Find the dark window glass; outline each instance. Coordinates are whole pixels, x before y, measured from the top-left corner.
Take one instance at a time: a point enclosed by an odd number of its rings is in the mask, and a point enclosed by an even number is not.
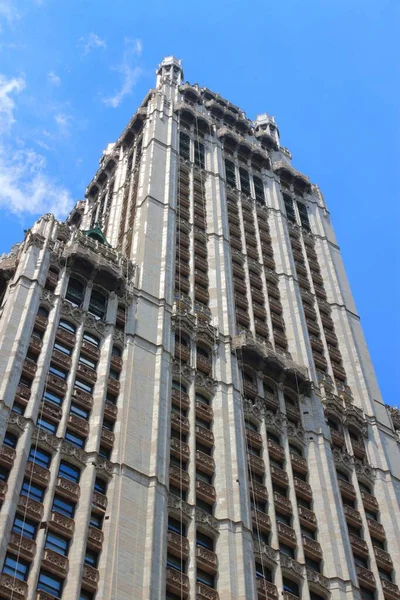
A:
[[[46,538],[45,547],[50,549],[62,555],[67,556],[68,554],[69,541],[61,536],[50,531],[48,531]]]
[[[101,319],[105,317],[107,306],[107,298],[104,294],[97,290],[92,290],[89,306],[89,312],[95,316]]]
[[[214,551],[214,540],[210,537],[206,535],[199,531],[197,531],[196,536],[196,545],[201,546],[208,549],[212,551]]]
[[[272,573],[270,569],[264,565],[260,563],[256,562],[255,565],[256,576],[257,578],[261,578],[266,580],[272,582]]]
[[[24,414],[25,410],[25,406],[22,405],[16,402],[14,402],[12,407],[12,411],[17,414],[22,415]]]
[[[212,575],[202,570],[197,568],[196,573],[196,581],[204,584],[212,588],[216,587],[215,586],[215,577]]]
[[[231,161],[227,159],[225,159],[225,164],[226,178],[227,184],[233,187],[236,187],[236,179],[235,164]]]
[[[100,456],[108,460],[110,459],[111,455],[111,449],[103,446],[100,446],[98,452]]]
[[[79,448],[84,448],[86,440],[86,438],[68,430],[67,430],[65,434],[65,440],[69,442],[73,445]]]
[[[45,571],[41,571],[39,575],[37,590],[42,590],[51,594],[56,597],[61,597],[62,588],[63,586],[63,580],[56,576]]]
[[[91,385],[78,379],[76,379],[74,385],[75,388],[79,389],[91,394],[93,393],[93,385]]]
[[[195,164],[204,170],[205,166],[205,149],[204,144],[195,140],[194,145],[194,154]]]
[[[265,201],[265,196],[264,187],[262,179],[256,176],[253,176],[254,187],[256,200],[262,203],[266,202]]]
[[[113,379],[118,381],[120,377],[120,372],[114,369],[110,369],[109,373],[109,377]]]
[[[179,534],[180,535],[185,536],[186,534],[186,529],[185,524],[181,521],[172,517],[168,517],[168,530]]]
[[[55,495],[54,497],[52,509],[54,511],[64,515],[70,518],[74,518],[75,508],[75,503],[74,503],[59,496]]]
[[[76,330],[76,326],[69,322],[63,319],[60,319],[59,323],[59,327],[73,334],[75,334]]]
[[[310,568],[315,571],[320,572],[321,567],[320,562],[317,561],[310,558],[306,556],[305,559],[306,565]]]
[[[39,418],[36,424],[38,428],[48,432],[52,434],[55,434],[57,427],[57,425],[48,421],[44,419]]]
[[[87,591],[82,589],[80,592],[79,600],[94,600],[94,595],[91,593]]]
[[[99,478],[97,478],[95,479],[94,490],[97,492],[101,493],[105,495],[107,491],[107,482]]]
[[[32,384],[32,380],[24,376],[21,376],[19,381],[19,385],[23,387],[26,387],[30,389]]]
[[[174,556],[169,553],[167,555],[167,567],[168,567],[172,568],[181,572],[185,572],[185,561],[182,561],[182,559]]]
[[[307,208],[303,203],[297,202],[297,207],[298,207],[301,224],[306,230],[311,230],[310,223]]]
[[[102,529],[103,521],[103,516],[95,513],[91,513],[90,518],[90,526],[101,530]]]
[[[184,384],[173,380],[172,383],[172,388],[182,392],[187,393],[187,386]]]
[[[26,581],[28,575],[29,565],[28,563],[20,558],[17,558],[10,554],[7,554],[4,562],[3,569],[3,573],[8,574],[14,578],[24,581]]]
[[[247,170],[241,167],[240,167],[239,171],[241,188],[242,193],[247,194],[245,195],[250,195],[250,181],[249,174]]]
[[[98,338],[87,332],[84,332],[83,336],[83,340],[88,342],[96,347],[99,347],[100,345],[100,341]]]
[[[68,371],[65,370],[55,366],[56,365],[51,364],[49,368],[49,373],[50,373],[64,380],[66,380],[68,376]]]
[[[76,306],[80,307],[83,303],[84,297],[84,293],[85,289],[83,283],[79,280],[73,277],[70,277],[66,294],[66,299]]]
[[[43,399],[56,405],[61,406],[63,400],[64,399],[50,391],[46,390],[43,395]]]
[[[12,433],[7,431],[5,434],[3,441],[3,444],[8,446],[12,448],[14,448],[17,446],[18,438],[15,434]]]
[[[60,464],[58,475],[76,483],[79,483],[80,476],[80,472],[79,468],[71,464],[66,461],[62,460]]]
[[[190,160],[190,137],[186,133],[180,132],[180,137],[179,150],[180,156],[186,160]]]
[[[99,557],[98,553],[93,551],[94,550],[87,549],[86,552],[84,562],[85,564],[90,566],[96,568],[98,563],[98,557]]]
[[[365,558],[355,555],[354,556],[354,561],[356,565],[368,569],[368,560]]]
[[[12,530],[17,533],[29,539],[35,540],[37,529],[37,523],[36,523],[17,514],[15,518]]]
[[[297,596],[299,596],[299,585],[295,582],[289,579],[285,578],[283,578],[283,585],[284,591],[290,592],[291,593]]]
[[[196,479],[200,480],[211,485],[212,484],[213,476],[202,472],[197,470],[196,471]]]
[[[198,498],[196,498],[196,506],[200,509],[209,514],[212,514],[213,512],[213,505],[206,502]]]
[[[122,350],[117,346],[113,346],[112,349],[112,356],[121,357],[122,355]]]
[[[9,471],[4,467],[0,465],[0,481],[7,481],[9,475]]]
[[[202,402],[201,403],[206,405],[210,405],[210,400],[205,396],[199,393],[196,393],[196,401]]]
[[[41,306],[40,306],[37,314],[46,318],[48,318],[49,312],[45,307]]]
[[[44,335],[42,331],[38,331],[40,330],[34,328],[32,332],[32,337],[42,340]]]
[[[291,517],[287,515],[283,515],[279,513],[276,513],[276,521],[286,525],[291,526]]]
[[[112,432],[114,429],[114,422],[111,421],[106,419],[103,419],[103,426],[102,424],[103,429],[105,429]]]
[[[42,502],[45,494],[45,489],[40,487],[36,484],[29,482],[29,480],[24,480],[21,490],[21,495],[31,498],[38,502]]]
[[[49,452],[45,451],[40,448],[36,447],[31,447],[29,455],[28,460],[37,464],[45,468],[48,468],[50,464],[52,456]]]
[[[90,411],[79,406],[73,403],[71,403],[70,410],[70,414],[73,414],[82,418],[86,420],[88,420],[89,419]]]
[[[374,600],[375,598],[375,593],[372,591],[362,587],[360,587],[360,591],[361,597],[363,600]]]
[[[111,403],[115,405],[117,404],[117,397],[114,395],[108,392],[106,396],[106,400]]]
[[[287,217],[289,221],[295,222],[296,220],[294,209],[293,201],[291,197],[286,195],[283,195],[286,213]]]

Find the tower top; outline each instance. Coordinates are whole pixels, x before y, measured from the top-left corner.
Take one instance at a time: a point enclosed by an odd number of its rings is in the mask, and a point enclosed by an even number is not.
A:
[[[157,70],[157,87],[159,87],[162,82],[168,79],[171,83],[179,85],[183,80],[183,74],[182,63],[181,59],[178,59],[173,56],[164,57]]]

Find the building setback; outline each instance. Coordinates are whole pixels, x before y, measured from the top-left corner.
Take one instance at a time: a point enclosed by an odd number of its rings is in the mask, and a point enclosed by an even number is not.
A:
[[[324,199],[318,187],[291,165],[291,153],[281,145],[276,120],[264,113],[251,122],[242,110],[208,89],[184,82],[181,61],[167,56],[157,71],[156,88],[151,90],[117,141],[106,148],[85,196],[62,224],[49,213],[40,218],[8,255],[0,257],[0,580],[0,600],[179,600],[298,600],[400,600],[400,485],[400,413],[382,401]]]

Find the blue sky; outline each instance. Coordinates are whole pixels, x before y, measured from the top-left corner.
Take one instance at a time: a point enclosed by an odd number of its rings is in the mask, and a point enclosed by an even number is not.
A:
[[[400,79],[398,52],[400,5],[397,0],[258,0],[248,3],[234,0],[204,3],[118,0],[111,3],[103,0],[71,0],[67,3],[51,0],[0,0],[0,254],[21,238],[24,230],[42,213],[52,211],[62,216],[84,193],[106,144],[116,139],[150,87],[154,86],[156,66],[165,55],[173,54],[182,59],[186,78],[218,92],[245,110],[250,118],[266,111],[277,118],[283,144],[293,152],[293,165],[319,184],[327,200],[385,402],[397,405],[400,385],[396,374],[400,356],[399,283],[400,263],[398,237],[399,209],[398,173],[400,123],[398,86]]]

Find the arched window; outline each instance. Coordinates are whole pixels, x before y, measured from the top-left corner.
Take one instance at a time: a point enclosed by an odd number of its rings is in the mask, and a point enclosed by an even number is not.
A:
[[[84,332],[83,336],[83,340],[89,343],[98,348],[100,345],[100,340],[95,336],[88,332]]]
[[[70,333],[75,334],[76,332],[76,326],[71,323],[70,322],[63,319],[60,319],[59,323],[59,327],[69,332]]]
[[[107,306],[107,299],[106,295],[99,291],[94,289],[91,294],[88,311],[92,314],[100,319],[104,319],[106,314]]]
[[[113,346],[112,349],[112,356],[121,357],[122,355],[122,350],[117,346]]]
[[[70,277],[66,294],[66,299],[76,306],[81,307],[83,303],[84,297],[85,288],[82,282],[74,277]]]

